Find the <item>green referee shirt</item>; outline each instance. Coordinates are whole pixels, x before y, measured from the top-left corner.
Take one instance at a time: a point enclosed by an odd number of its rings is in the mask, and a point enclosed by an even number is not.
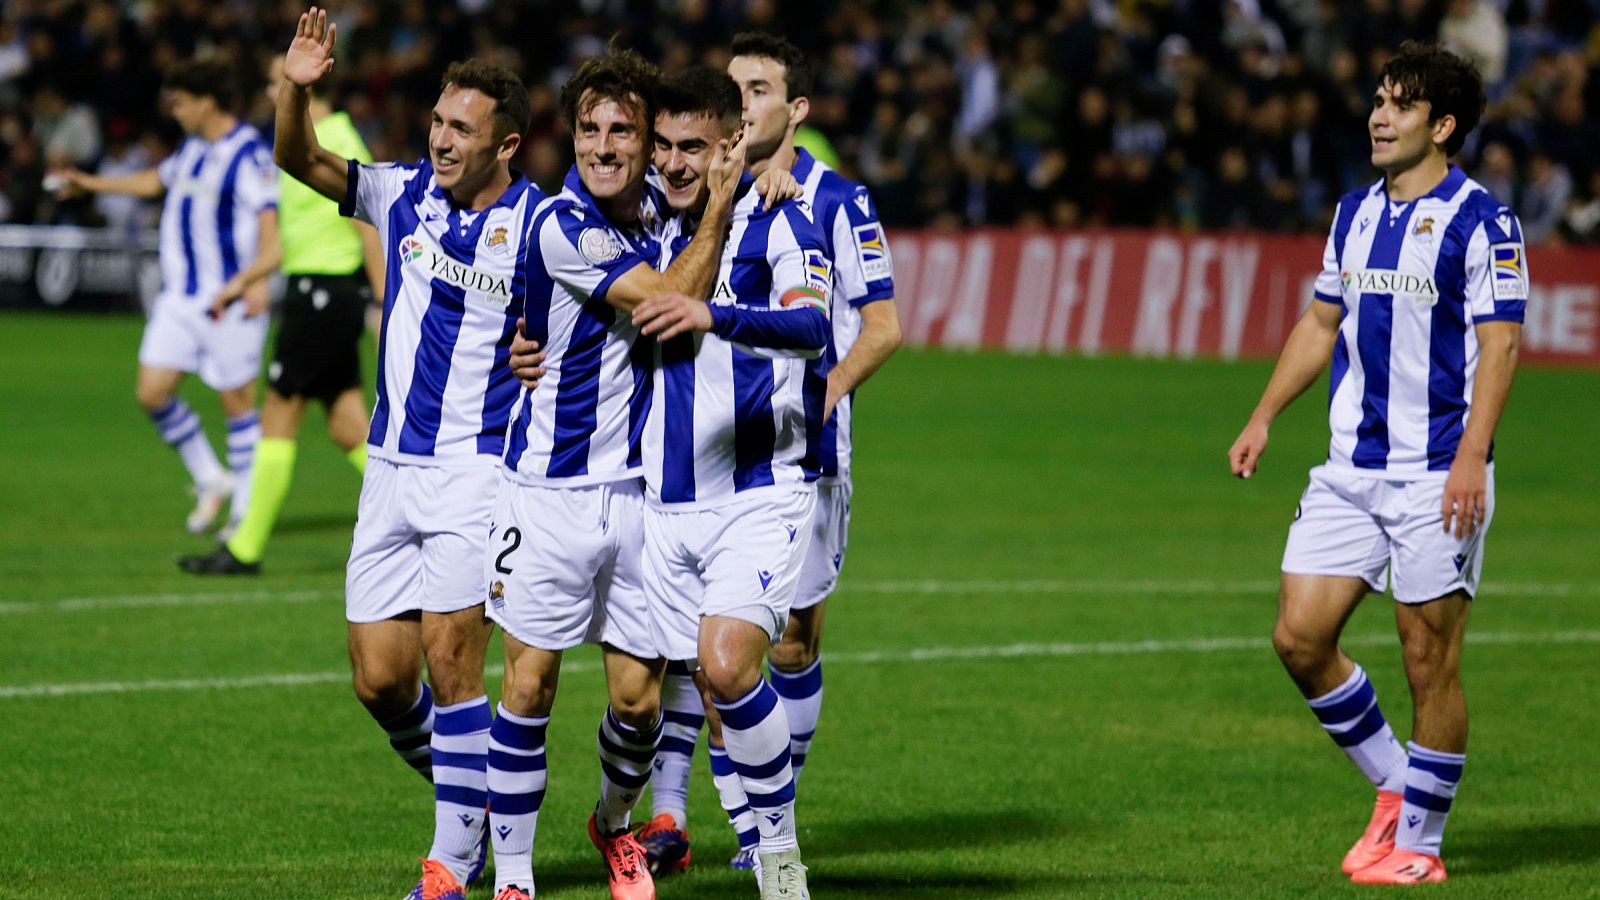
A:
[[[360,237],[351,221],[339,215],[337,202],[324,197],[280,169],[279,230],[283,252],[282,269],[286,274],[346,275],[360,270],[363,262],[363,248]],[[320,145],[339,156],[370,163],[372,158],[349,116],[344,111],[337,111],[315,123],[314,132]]]

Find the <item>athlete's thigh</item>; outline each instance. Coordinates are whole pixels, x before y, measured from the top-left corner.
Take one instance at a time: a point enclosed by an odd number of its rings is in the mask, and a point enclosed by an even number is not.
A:
[[[812,537],[803,562],[793,608],[796,612],[817,606],[827,599],[836,588],[846,552],[850,511],[851,489],[849,482],[841,482],[818,485],[816,507],[811,529]]]
[[[811,523],[817,501],[814,489],[787,493],[777,493],[720,507],[707,513],[714,523],[707,530],[704,547],[699,548],[706,585],[705,598],[701,610],[703,616],[723,616],[743,620],[763,629],[772,641],[782,636],[799,583],[802,564],[811,540]]]
[[[137,360],[142,366],[191,373],[199,370],[203,352],[199,331],[200,323],[194,322],[194,313],[185,308],[180,300],[162,297],[156,301],[144,328]]]
[[[1363,578],[1375,592],[1386,589],[1386,575],[1391,549],[1388,537],[1378,517],[1384,482],[1319,465],[1311,471],[1309,483],[1298,504],[1285,547],[1281,569],[1287,574],[1342,576]]]
[[[655,646],[664,658],[688,662],[697,660],[698,631],[705,586],[698,560],[689,550],[689,544],[697,540],[700,513],[692,511],[671,512],[647,505],[643,514],[643,591],[649,610],[651,632]]]
[[[644,499],[642,482],[637,479],[608,485],[606,528],[608,555],[596,578],[595,618],[591,628],[591,636],[600,643],[641,659],[656,659],[664,656],[664,648],[658,644],[645,591],[644,532]]]
[[[260,374],[262,354],[270,318],[266,315],[246,316],[243,303],[236,303],[227,309],[219,320],[212,322],[202,331],[202,355],[198,373],[202,381],[214,389],[221,391],[240,387],[255,379]]]
[[[589,633],[596,603],[595,580],[609,552],[603,531],[603,487],[560,488],[525,485],[502,476],[481,568],[489,586],[487,611],[490,618],[525,645],[548,651],[561,651],[583,643]]]
[[[497,497],[499,477],[498,467],[491,462],[460,466],[419,467],[416,489],[406,498],[408,514],[422,537],[421,601],[423,612],[444,615],[483,605],[487,594],[483,563],[484,549],[489,541],[492,515]]]
[[[1486,481],[1485,518],[1471,534],[1458,539],[1453,532],[1445,530],[1441,509],[1444,480],[1412,481],[1404,487],[1404,511],[1389,530],[1394,549],[1393,568],[1395,600],[1402,604],[1424,603],[1461,590],[1469,597],[1476,596],[1481,574],[1486,537],[1493,515],[1495,502],[1493,472],[1491,468]]]
[[[364,474],[346,579],[346,618],[351,623],[381,622],[406,613],[414,613],[422,609],[422,539],[406,515],[405,498],[412,467],[402,466],[380,459],[371,459]]]

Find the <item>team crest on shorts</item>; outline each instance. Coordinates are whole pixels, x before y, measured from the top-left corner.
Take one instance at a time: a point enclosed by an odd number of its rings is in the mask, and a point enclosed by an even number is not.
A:
[[[503,256],[509,253],[510,248],[507,227],[494,227],[486,233],[484,243],[485,247]]]
[[[504,609],[504,586],[502,581],[495,581],[490,588],[489,593],[489,600],[496,609]]]

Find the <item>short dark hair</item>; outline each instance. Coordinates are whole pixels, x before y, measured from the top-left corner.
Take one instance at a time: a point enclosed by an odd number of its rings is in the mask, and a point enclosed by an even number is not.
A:
[[[768,58],[781,64],[785,71],[786,101],[792,101],[800,97],[809,97],[813,87],[813,79],[808,58],[800,49],[786,39],[766,32],[751,31],[740,33],[734,37],[730,48],[732,56],[754,56]]]
[[[236,95],[236,84],[234,71],[222,61],[208,58],[183,61],[175,65],[165,78],[164,85],[166,89],[184,92],[196,97],[211,97],[220,110],[230,111]]]
[[[736,128],[742,113],[742,100],[739,88],[732,78],[723,70],[707,66],[695,66],[679,74],[664,78],[657,91],[656,114],[676,115],[681,114],[704,116],[718,121],[730,130]]]
[[[661,80],[660,70],[634,50],[612,48],[602,55],[588,60],[581,64],[560,90],[560,103],[564,119],[569,129],[575,131],[581,103],[589,95],[588,107],[608,99],[624,107],[633,106],[642,114],[646,133],[652,128],[655,112],[656,96]]]
[[[519,76],[508,68],[479,58],[473,58],[452,63],[446,68],[441,81],[441,91],[452,86],[463,89],[474,89],[495,101],[494,118],[497,140],[511,134],[522,134],[526,132],[531,116],[531,106],[527,90]]]
[[[1454,156],[1460,151],[1467,137],[1480,121],[1486,105],[1485,91],[1481,75],[1473,63],[1437,45],[1407,40],[1381,70],[1380,83],[1389,82],[1397,102],[1427,101],[1430,106],[1430,121],[1437,121],[1447,115],[1454,116],[1456,127],[1444,144],[1446,155]]]

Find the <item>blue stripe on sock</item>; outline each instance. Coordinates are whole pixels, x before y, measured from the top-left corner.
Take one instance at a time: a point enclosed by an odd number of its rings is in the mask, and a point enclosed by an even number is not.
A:
[[[435,709],[435,732],[441,735],[450,736],[470,734],[489,729],[492,721],[492,714],[486,699],[482,699],[469,706],[460,706],[449,709]]]
[[[489,795],[489,805],[495,815],[514,816],[531,814],[540,810],[545,794],[543,789],[526,793],[506,794],[491,791]]]
[[[1417,769],[1431,773],[1441,781],[1449,783],[1460,782],[1464,767],[1463,763],[1441,761],[1436,759],[1430,759],[1414,753],[1409,756],[1409,768]]]
[[[410,752],[431,744],[431,735],[427,733],[421,733],[405,738],[390,738],[391,747],[398,752]]]
[[[1311,709],[1320,721],[1325,724],[1337,724],[1348,721],[1362,714],[1375,700],[1375,692],[1369,680],[1364,677],[1348,695],[1323,705],[1320,701],[1311,701]]]
[[[765,681],[760,681],[744,696],[730,703],[716,702],[716,707],[722,714],[724,727],[742,731],[753,728],[772,713],[778,702],[778,696]]]
[[[602,759],[601,766],[607,780],[625,789],[641,789],[649,780],[651,773],[647,768],[643,773],[635,775],[623,772]]]
[[[435,795],[437,802],[450,803],[477,809],[483,809],[487,805],[488,799],[486,790],[440,783],[435,783]]]
[[[417,700],[410,709],[388,720],[379,720],[379,724],[387,731],[407,731],[422,726],[433,709],[433,696],[429,685],[423,683]]]
[[[779,695],[787,699],[796,700],[809,698],[819,692],[823,686],[821,660],[817,659],[813,664],[798,672],[790,673],[772,667],[770,673],[770,681],[773,688]]]
[[[506,772],[524,773],[546,769],[547,765],[546,753],[540,752],[530,755],[514,754],[491,747],[488,754],[487,761],[488,768]]]
[[[710,762],[712,771],[714,776],[722,776],[735,774],[735,770],[731,761],[723,751],[713,751],[710,755]]]
[[[696,746],[695,742],[673,737],[664,737],[659,741],[658,753],[677,753],[683,755],[692,755]]]
[[[738,841],[741,850],[756,847],[759,842],[759,832],[756,828],[738,833]]]
[[[227,426],[229,432],[240,432],[254,427],[258,425],[260,421],[259,416],[253,413],[238,418],[228,419]]]
[[[663,720],[674,724],[697,729],[703,727],[705,720],[704,715],[669,710],[665,710],[663,714]]]
[[[1348,731],[1341,733],[1329,732],[1336,744],[1342,747],[1348,747],[1358,745],[1382,729],[1386,723],[1381,710],[1374,704],[1361,719]]]
[[[1453,798],[1440,797],[1417,788],[1406,786],[1403,796],[1404,802],[1433,812],[1445,813],[1450,810]]]
[[[437,768],[455,768],[476,771],[483,771],[487,765],[487,755],[474,753],[459,753],[443,751],[436,748],[432,750],[433,765]]]
[[[734,764],[736,770],[742,778],[751,779],[765,779],[773,777],[780,773],[791,761],[790,752],[786,746],[776,757],[766,763],[755,765]]]
[[[755,809],[768,809],[783,806],[794,801],[796,791],[792,780],[773,793],[760,793],[747,791],[747,796],[751,807]]]
[[[182,433],[181,436],[173,437],[163,435],[165,441],[174,446],[180,445],[191,439],[200,432],[201,428],[197,421],[192,428]]]
[[[791,741],[810,741],[814,736],[815,732],[814,731],[802,732],[804,733],[791,734]]]
[[[641,765],[647,766],[653,761],[656,749],[652,746],[643,749],[636,747],[624,747],[609,739],[603,729],[599,735],[599,744],[602,751],[606,754],[628,760]]]

